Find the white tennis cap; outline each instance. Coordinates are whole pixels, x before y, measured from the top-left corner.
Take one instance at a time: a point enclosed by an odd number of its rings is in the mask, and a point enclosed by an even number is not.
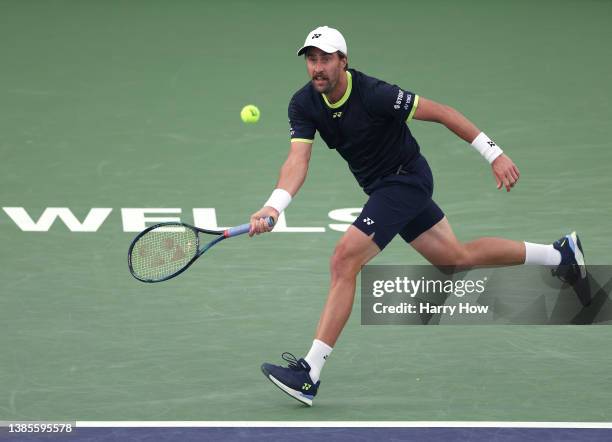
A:
[[[316,47],[328,53],[332,53],[339,51],[346,56],[348,56],[346,41],[340,32],[336,29],[326,26],[322,26],[315,29],[309,33],[302,47],[298,50],[297,55],[299,56],[303,54],[309,46]]]

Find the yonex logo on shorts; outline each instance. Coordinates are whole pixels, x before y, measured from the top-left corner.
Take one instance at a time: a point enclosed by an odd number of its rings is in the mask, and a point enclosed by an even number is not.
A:
[[[374,224],[374,221],[368,217],[366,218],[364,218],[363,221],[365,223],[368,225],[370,225]]]

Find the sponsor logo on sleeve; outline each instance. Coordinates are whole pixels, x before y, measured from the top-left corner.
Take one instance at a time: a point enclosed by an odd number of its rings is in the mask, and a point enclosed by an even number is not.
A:
[[[403,107],[404,107],[404,110],[408,110],[413,99],[413,95],[409,93],[406,93],[406,101]]]
[[[401,106],[402,101],[404,96],[404,91],[401,90],[401,88],[398,92],[398,93],[394,106],[393,106],[395,110],[399,110]]]

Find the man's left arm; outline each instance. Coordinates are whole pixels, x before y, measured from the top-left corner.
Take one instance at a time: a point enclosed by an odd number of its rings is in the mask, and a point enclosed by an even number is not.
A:
[[[501,149],[461,113],[451,107],[427,99],[419,96],[417,108],[413,115],[414,119],[419,120],[436,122],[444,125],[451,131],[474,147],[488,160],[492,167],[492,171],[499,190],[504,186],[509,191],[515,185],[519,178],[520,174],[518,169],[511,159],[501,151]]]

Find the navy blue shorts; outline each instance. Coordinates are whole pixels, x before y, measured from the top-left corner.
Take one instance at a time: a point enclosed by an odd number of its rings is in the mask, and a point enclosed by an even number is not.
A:
[[[398,233],[406,242],[410,242],[439,222],[445,215],[432,199],[433,189],[433,178],[430,167],[424,157],[420,157],[407,166],[403,166],[399,174],[389,175],[378,179],[363,190],[370,196],[361,213],[353,225],[369,236],[374,235],[373,240],[382,251]]]

